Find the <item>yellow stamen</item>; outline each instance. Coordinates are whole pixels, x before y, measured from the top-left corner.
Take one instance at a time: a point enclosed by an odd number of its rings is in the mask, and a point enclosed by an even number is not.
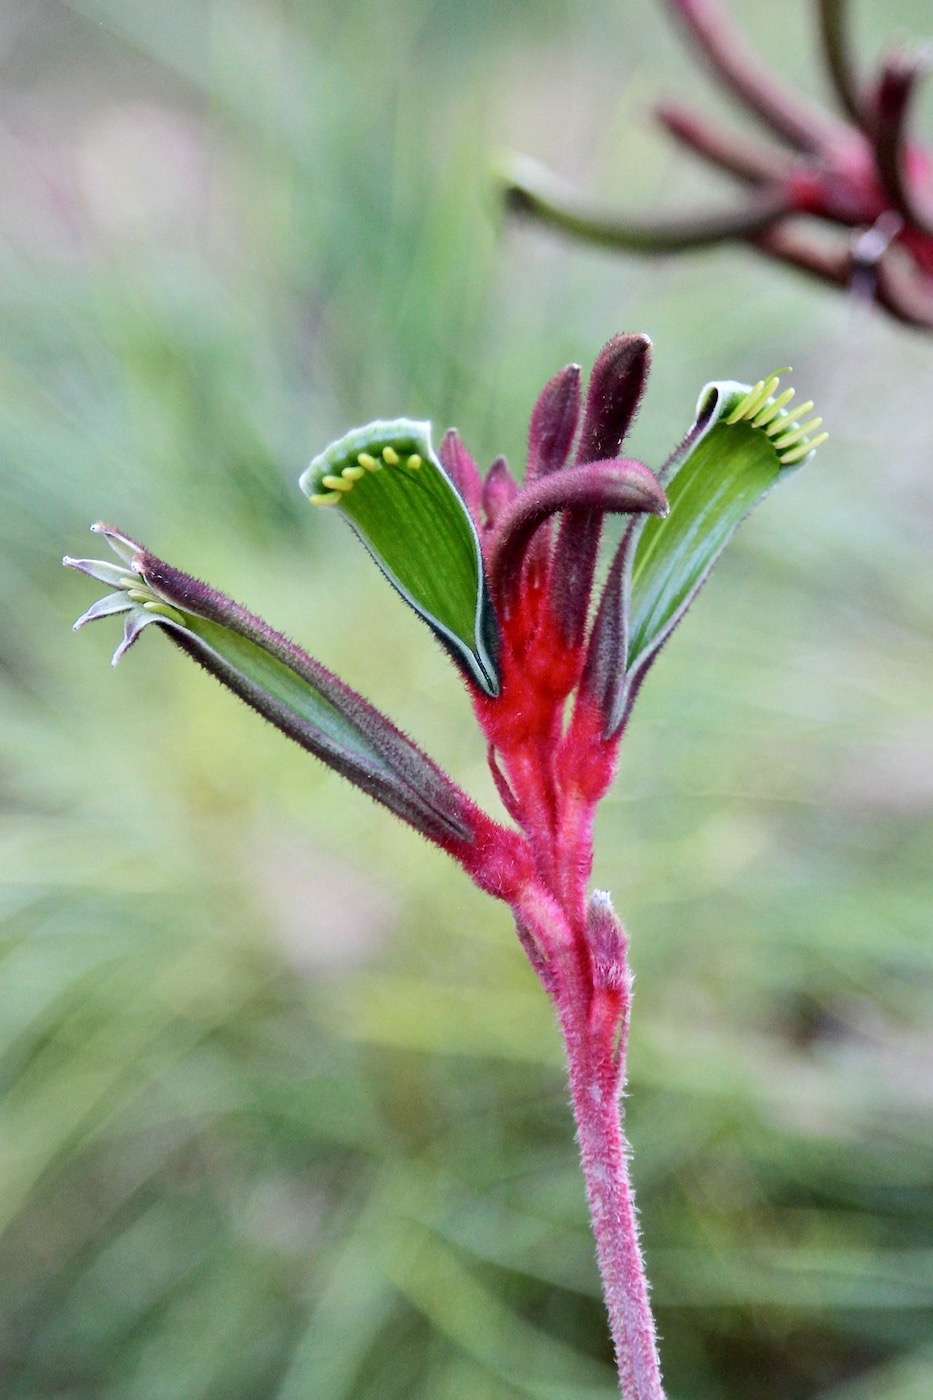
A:
[[[351,490],[353,483],[345,481],[340,476],[330,475],[324,475],[321,479],[321,485],[329,490],[344,493]]]
[[[758,428],[763,427],[777,417],[795,395],[795,388],[789,388],[771,403],[766,405],[752,420],[752,426]]]
[[[781,464],[785,466],[792,465],[800,461],[827,440],[830,434],[824,431],[809,441],[781,455],[780,460]]]
[[[766,403],[780,383],[780,374],[773,374],[764,384],[752,404],[747,407],[744,416],[747,420],[753,418]]]
[[[371,472],[379,471],[380,463],[372,455],[365,452],[360,452],[357,457],[357,461],[360,466]]]
[[[724,421],[730,425],[737,423],[744,418],[748,409],[757,398],[764,385],[764,381],[759,381],[746,395]]]
[[[774,446],[779,452],[795,444],[821,426],[823,421],[822,417],[817,417],[774,440]]]
[[[335,504],[342,499],[342,493],[339,491],[329,491],[329,492],[314,494],[310,496],[310,502],[314,505],[327,506]]]
[[[766,434],[772,438],[776,438],[786,430],[790,419],[789,414],[784,414],[780,419],[768,425],[765,429]],[[793,412],[798,420],[804,415],[812,410],[815,403],[811,400],[795,406]]]
[[[349,466],[342,469],[341,476],[345,479],[354,482],[362,478],[366,475],[365,469],[360,466]]]
[[[388,445],[382,449],[382,456],[387,465],[394,466],[398,465],[400,459],[398,453],[390,446]]]
[[[410,470],[418,470],[422,465],[423,459],[418,453],[412,453],[407,460],[407,465]]]

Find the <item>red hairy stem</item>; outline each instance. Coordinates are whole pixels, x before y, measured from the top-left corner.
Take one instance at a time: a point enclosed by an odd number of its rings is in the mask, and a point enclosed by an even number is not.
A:
[[[620,1117],[620,1096],[624,1082],[630,987],[625,936],[605,896],[594,895],[587,906],[586,887],[592,861],[592,831],[596,805],[612,778],[619,738],[605,741],[600,708],[578,698],[569,727],[562,733],[562,704],[541,705],[537,712],[538,727],[500,755],[511,785],[522,794],[521,820],[537,873],[512,905],[520,940],[555,1008],[565,1048],[573,1108],[589,1207],[623,1400],[663,1400],[658,1357]],[[517,676],[511,689],[504,685],[498,704],[524,710]]]
[[[620,1119],[620,1096],[624,1084],[630,989],[625,936],[605,896],[594,896],[585,915],[579,910],[576,919],[538,887],[526,891],[515,915],[523,942],[542,952],[546,970],[541,979],[555,1004],[567,1058],[572,1103],[592,1224],[623,1400],[663,1400],[659,1361],[628,1166],[628,1150]]]
[[[591,1045],[585,1029],[572,1022],[563,1026],[573,1106],[594,1236],[624,1400],[663,1400],[654,1323],[650,1307],[627,1159],[627,1146],[621,1129],[617,1085],[606,1085],[606,1067],[599,1048]]]

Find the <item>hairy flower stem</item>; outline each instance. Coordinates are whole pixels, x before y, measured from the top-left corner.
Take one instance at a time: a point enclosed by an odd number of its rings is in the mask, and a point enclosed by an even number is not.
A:
[[[593,1231],[621,1386],[623,1400],[663,1400],[655,1330],[640,1247],[632,1187],[629,1178],[627,1145],[621,1128],[619,1096],[624,1072],[619,1074],[617,1082],[609,1084],[600,1064],[600,1047],[593,1045],[585,1027],[562,1025],[568,1061],[572,1100]]]
[[[623,1400],[664,1400],[655,1332],[628,1168],[628,1147],[622,1131],[620,1101],[625,1081],[631,978],[628,970],[626,937],[605,895],[593,895],[586,910],[569,917],[564,907],[540,888],[526,892],[515,911],[523,944],[534,949],[529,955],[556,1009],[567,1058],[572,1103],[594,1237]]]

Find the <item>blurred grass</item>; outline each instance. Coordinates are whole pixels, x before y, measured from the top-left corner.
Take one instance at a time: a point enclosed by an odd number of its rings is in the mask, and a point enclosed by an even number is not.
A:
[[[377,1400],[609,1400],[613,1384],[555,1031],[504,917],[407,832],[284,743],[151,636],[111,675],[106,631],[69,635],[88,590],[57,567],[101,515],[259,610],[381,703],[486,803],[495,803],[462,695],[446,662],[338,531],[304,506],[293,482],[310,455],[354,422],[401,412],[457,423],[479,458],[520,457],[534,390],[568,358],[588,363],[614,330],[649,329],[657,344],[654,380],[634,447],[657,463],[684,427],[702,382],[791,362],[834,433],[820,458],[751,522],[641,698],[618,785],[600,820],[596,881],[614,889],[629,926],[638,976],[628,1113],[644,1232],[672,1400],[922,1400],[933,1384],[933,1194],[931,1190],[933,706],[929,345],[735,251],[659,265],[615,260],[500,224],[488,186],[490,152],[517,146],[634,205],[704,197],[704,184],[649,128],[651,98],[673,88],[712,100],[655,7],[556,0],[530,7],[441,3],[78,0],[57,6],[10,4],[0,19],[0,381],[2,766],[0,770],[0,1376],[10,1400]],[[812,91],[803,4],[784,14],[748,2],[741,18]],[[857,17],[866,46],[896,28],[923,30],[924,5],[905,2]]]

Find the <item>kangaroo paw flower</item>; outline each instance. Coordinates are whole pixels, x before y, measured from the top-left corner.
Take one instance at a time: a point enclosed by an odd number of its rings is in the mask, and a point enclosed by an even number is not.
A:
[[[568,365],[548,382],[532,412],[523,484],[498,457],[483,480],[456,432],[447,433],[439,457],[432,450],[429,424],[400,419],[355,429],[316,457],[300,480],[313,505],[345,518],[395,588],[441,639],[465,680],[497,790],[514,827],[497,824],[378,710],[316,661],[228,597],[172,567],[111,526],[93,526],[110,544],[118,561],[64,560],[108,589],[75,625],[123,615],[125,633],[113,659],[118,661],[145,628],[154,626],[279,729],[454,857],[482,890],[510,904],[522,946],[554,1007],[566,1048],[571,1098],[624,1400],[664,1400],[619,1110],[624,1081],[631,986],[627,936],[605,892],[588,893],[595,808],[614,777],[620,740],[644,676],[693,601],[744,515],[826,439],[820,419],[772,374],[751,385],[717,381],[703,388],[691,426],[659,471],[619,454],[645,393],[650,363],[650,340],[630,333],[610,340],[598,357],[583,400],[580,368]],[[631,517],[595,608],[592,597],[603,519],[612,512]]]

